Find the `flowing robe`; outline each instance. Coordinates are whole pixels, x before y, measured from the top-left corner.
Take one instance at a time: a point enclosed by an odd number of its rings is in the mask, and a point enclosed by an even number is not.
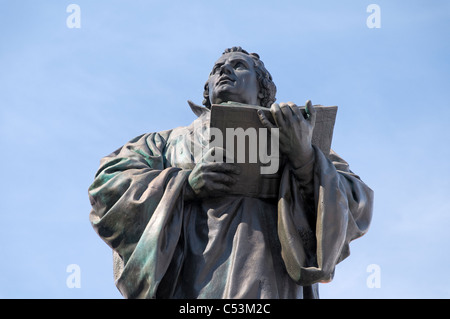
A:
[[[282,167],[278,198],[268,199],[240,196],[228,196],[189,201],[184,198],[189,174],[199,159],[192,148],[208,146],[208,138],[205,133],[210,113],[206,108],[191,105],[198,118],[189,126],[161,132],[141,135],[101,160],[100,167],[88,192],[92,206],[90,221],[98,235],[113,249],[116,286],[125,298],[318,298],[318,283],[332,281],[336,264],[349,255],[349,243],[367,232],[372,215],[373,193],[349,168],[348,164],[332,151],[327,158],[316,146],[312,178],[308,183],[298,179],[295,170],[287,163]]]

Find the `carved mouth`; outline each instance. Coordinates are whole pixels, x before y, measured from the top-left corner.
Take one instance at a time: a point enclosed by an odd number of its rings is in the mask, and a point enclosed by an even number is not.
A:
[[[233,80],[227,76],[226,76],[219,78],[219,79],[217,83],[217,85],[226,84],[230,84],[234,83],[234,80]]]

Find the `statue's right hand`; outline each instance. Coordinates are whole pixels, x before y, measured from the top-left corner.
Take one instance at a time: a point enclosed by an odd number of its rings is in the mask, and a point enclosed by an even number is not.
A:
[[[205,154],[200,162],[196,164],[189,176],[188,183],[194,194],[195,198],[217,197],[229,193],[233,184],[236,183],[240,170],[237,165],[223,161],[216,161],[217,157],[215,157],[217,151],[221,154],[225,154],[225,150],[223,148],[213,147]]]

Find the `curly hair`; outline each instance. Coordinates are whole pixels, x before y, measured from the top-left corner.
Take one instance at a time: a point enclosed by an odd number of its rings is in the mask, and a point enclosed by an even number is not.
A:
[[[269,107],[275,102],[276,88],[275,84],[272,79],[271,75],[265,67],[258,54],[256,53],[249,53],[245,50],[238,46],[239,47],[226,48],[222,55],[229,53],[236,52],[240,52],[249,55],[253,59],[254,63],[254,67],[257,75],[257,79],[259,84],[260,92],[259,92],[262,97],[260,101],[261,106]],[[203,95],[204,99],[202,104],[209,109],[211,106],[209,95],[209,91],[208,80],[204,86],[204,90]]]

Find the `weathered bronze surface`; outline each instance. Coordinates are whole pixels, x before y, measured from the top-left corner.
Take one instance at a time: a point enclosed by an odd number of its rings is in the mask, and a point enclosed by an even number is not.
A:
[[[205,86],[203,107],[190,103],[191,108],[198,118],[188,126],[138,136],[108,156],[104,157],[89,191],[92,208],[90,220],[96,232],[114,251],[114,273],[117,287],[125,298],[318,298],[318,283],[332,280],[336,265],[349,255],[349,243],[367,232],[372,216],[373,192],[349,169],[349,165],[332,150],[326,155],[311,142],[317,113],[311,102],[307,102],[308,115],[302,114],[293,103],[274,103],[276,88],[269,73],[257,54],[249,54],[237,46],[226,50],[216,63]],[[227,102],[257,105],[269,108],[273,118],[269,119],[267,113],[258,113],[261,123],[268,129],[279,128],[279,150],[284,159],[279,171],[278,196],[270,198],[232,194],[233,186],[238,183],[241,170],[235,163],[217,161],[215,155],[219,148],[210,149],[209,124],[211,105]]]

